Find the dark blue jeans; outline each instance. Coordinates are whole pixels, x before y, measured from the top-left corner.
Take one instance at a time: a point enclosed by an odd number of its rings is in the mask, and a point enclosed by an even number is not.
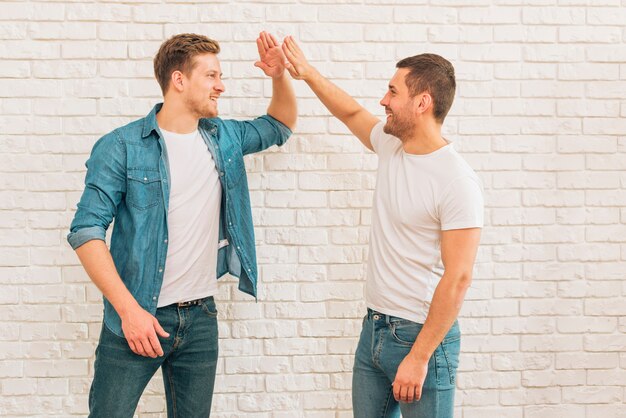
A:
[[[131,351],[125,338],[120,337],[113,333],[103,324],[96,355],[94,377],[89,396],[90,418],[132,418],[142,393],[148,383],[157,370],[161,366],[164,381],[167,404],[167,413],[169,418],[208,417],[210,413],[214,386],[218,353],[218,338],[217,313],[214,300],[210,297],[204,300],[202,304],[179,308],[176,304],[157,309],[156,317],[163,328],[171,335],[167,338],[158,337],[165,356],[154,358],[139,356]]]
[[[368,313],[363,321],[363,327],[355,356],[353,375],[353,409],[355,418],[386,418],[399,417],[401,412],[403,418],[452,418],[454,413],[454,398],[455,384],[460,348],[460,330],[456,321],[429,361],[427,374],[423,387],[421,400],[410,403],[398,402],[394,399],[392,385],[399,365],[409,352],[423,325],[408,320],[379,313],[368,309]]]

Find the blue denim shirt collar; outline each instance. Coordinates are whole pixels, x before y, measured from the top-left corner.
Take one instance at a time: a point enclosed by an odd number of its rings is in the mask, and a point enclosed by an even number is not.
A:
[[[156,120],[156,115],[162,107],[163,103],[157,103],[153,108],[148,115],[144,118],[143,123],[142,138],[144,139],[150,136],[153,131],[159,132],[158,127],[157,118]]]
[[[164,103],[157,103],[153,108],[143,120],[142,136],[143,140],[149,137],[153,131],[158,133],[160,133],[157,120],[156,115],[161,109]],[[201,119],[199,123],[205,129],[209,130],[212,128],[217,127],[215,123],[209,119]]]

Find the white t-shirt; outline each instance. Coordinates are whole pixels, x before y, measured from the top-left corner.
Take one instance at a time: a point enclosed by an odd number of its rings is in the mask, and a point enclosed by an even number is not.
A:
[[[170,194],[167,220],[168,228],[168,249],[162,286],[158,302],[158,307],[166,306],[173,303],[182,302],[211,296],[217,293],[217,282],[216,271],[219,231],[220,204],[222,191],[214,160],[204,141],[198,131],[188,134],[177,134],[161,129],[165,140],[170,171]]]
[[[483,226],[483,199],[481,182],[475,173],[450,144],[426,155],[413,155],[405,152],[399,139],[383,132],[384,123],[378,123],[371,132],[371,143],[379,158],[376,189],[374,196],[366,288],[366,302],[368,307],[379,312],[421,323],[425,321],[435,289],[444,273],[440,250],[441,231]]]

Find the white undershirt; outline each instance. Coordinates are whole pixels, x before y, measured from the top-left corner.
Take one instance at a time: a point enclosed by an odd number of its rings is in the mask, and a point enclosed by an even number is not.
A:
[[[178,134],[161,129],[166,145],[170,171],[170,192],[167,222],[168,226],[168,248],[163,281],[157,307],[166,306],[173,303],[187,301],[211,296],[217,293],[217,284],[216,269],[218,248],[221,186],[215,164],[211,154],[198,131],[188,134]]]
[[[440,249],[441,231],[483,226],[483,199],[481,182],[475,173],[450,144],[426,155],[413,155],[405,152],[399,139],[383,132],[383,122],[374,127],[371,134],[371,143],[379,158],[376,190],[374,196],[366,288],[367,306],[374,310],[424,324],[434,292],[443,274]]]

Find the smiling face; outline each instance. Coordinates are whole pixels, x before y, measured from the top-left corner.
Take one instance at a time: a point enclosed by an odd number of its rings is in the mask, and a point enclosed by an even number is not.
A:
[[[199,118],[209,118],[218,116],[218,97],[225,91],[225,87],[221,80],[222,74],[220,64],[216,54],[210,53],[197,55],[193,59],[193,63],[191,71],[187,74],[183,74],[183,100],[188,111]]]
[[[410,97],[409,90],[405,82],[405,78],[409,71],[408,69],[400,68],[396,72],[390,82],[388,91],[380,102],[381,105],[385,107],[385,112],[387,116],[385,125],[383,129],[385,133],[395,136],[403,141],[408,138],[414,130],[416,124],[415,103],[416,97]]]

